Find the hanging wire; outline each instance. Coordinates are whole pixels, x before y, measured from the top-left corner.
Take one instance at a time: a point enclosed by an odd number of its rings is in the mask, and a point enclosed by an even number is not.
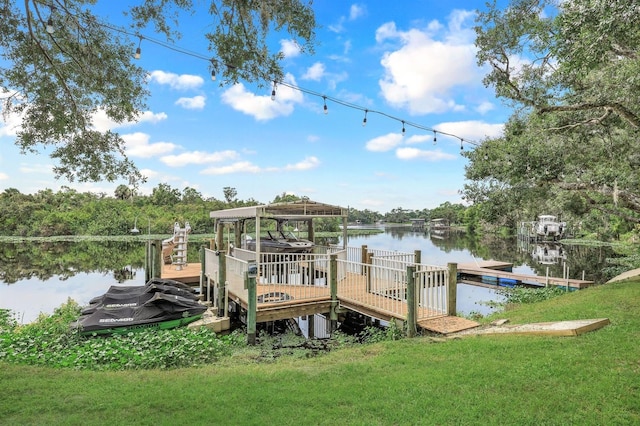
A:
[[[434,132],[434,146],[437,142],[437,133],[447,136],[459,139],[461,143],[461,150],[463,150],[463,143],[467,143],[475,146],[480,146],[480,143],[470,140],[466,140],[455,134],[442,131],[414,122],[408,121],[381,111],[373,110],[336,98],[280,80],[274,80],[271,98],[275,100],[276,85],[278,84],[309,95],[321,97],[324,102],[323,111],[328,114],[327,100],[345,107],[366,112],[363,121],[363,126],[366,125],[368,113],[377,114],[396,121],[403,123],[403,127],[409,126],[419,130]],[[112,31],[121,33],[132,37],[136,36],[139,37],[139,44],[136,50],[136,59],[140,58],[141,52],[140,45],[143,38],[148,42],[152,43],[181,54],[208,61],[208,62],[218,64],[213,58],[201,54],[163,41],[144,36],[138,33],[133,33],[128,30],[103,21],[97,21],[96,23]],[[222,66],[235,70],[236,66],[222,62]],[[214,70],[212,70],[212,79],[214,79]]]

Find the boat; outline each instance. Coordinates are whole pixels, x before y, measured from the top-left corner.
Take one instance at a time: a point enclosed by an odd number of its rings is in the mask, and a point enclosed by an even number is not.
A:
[[[536,236],[540,236],[546,238],[556,239],[561,238],[564,234],[566,230],[566,223],[558,221],[557,217],[552,215],[539,215],[537,221],[533,223],[533,230]]]
[[[207,307],[199,303],[196,295],[190,290],[171,284],[171,280],[151,280],[143,286],[113,286],[104,294],[93,299],[89,305],[82,312],[78,320],[72,323],[71,327],[78,330],[82,335],[102,335],[119,334],[152,329],[168,329],[183,326],[201,318]]]
[[[311,253],[314,247],[314,243],[308,240],[299,238],[289,231],[267,231],[267,236],[261,237],[260,240],[260,251],[263,253]],[[245,245],[247,250],[256,251],[256,240],[247,237]]]

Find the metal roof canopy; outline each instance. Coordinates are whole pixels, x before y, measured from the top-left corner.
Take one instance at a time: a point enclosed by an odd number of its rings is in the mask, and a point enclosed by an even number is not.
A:
[[[217,220],[224,221],[235,221],[250,218],[269,218],[277,220],[306,220],[314,218],[333,217],[338,217],[347,218],[348,214],[348,209],[337,206],[317,202],[306,199],[302,199],[294,202],[278,203],[221,210],[210,212],[210,217]]]

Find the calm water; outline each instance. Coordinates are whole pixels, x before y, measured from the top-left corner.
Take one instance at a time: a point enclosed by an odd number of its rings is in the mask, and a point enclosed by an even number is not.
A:
[[[144,245],[139,242],[66,242],[62,243],[0,243],[0,308],[11,309],[22,323],[32,322],[41,312],[49,314],[69,298],[83,305],[92,298],[103,293],[112,285],[144,285]],[[492,259],[514,263],[515,272],[546,274],[547,267],[551,276],[561,276],[568,267],[570,278],[581,278],[584,272],[586,279],[602,282],[599,272],[606,257],[611,257],[611,253],[604,249],[540,247],[519,244],[514,240],[502,239],[479,241],[470,239],[464,234],[433,235],[404,228],[387,228],[384,233],[371,236],[349,237],[348,246],[355,247],[366,245],[371,248],[409,252],[420,250],[423,263],[443,266],[450,262],[467,263]],[[485,315],[493,310],[485,302],[500,300],[500,296],[491,289],[463,284],[458,284],[458,313],[465,314],[475,312]],[[188,261],[197,262],[197,244],[190,244]]]

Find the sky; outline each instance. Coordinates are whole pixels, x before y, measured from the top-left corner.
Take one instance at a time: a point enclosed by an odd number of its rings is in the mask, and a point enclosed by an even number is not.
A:
[[[271,99],[272,83],[262,87],[241,82],[236,85],[220,85],[220,80],[212,81],[207,61],[142,40],[139,65],[148,71],[148,107],[136,123],[113,124],[104,114],[97,114],[94,123],[96,129],[118,131],[126,142],[126,153],[148,179],[138,191],[148,196],[161,182],[179,190],[191,187],[208,197],[224,200],[223,187],[235,187],[238,199],[270,203],[277,195],[290,194],[329,204],[385,213],[397,208],[418,210],[435,208],[445,202],[460,203],[467,160],[460,155],[461,142],[466,151],[485,138],[499,136],[511,112],[481,81],[487,71],[476,64],[473,27],[476,8],[484,8],[485,0],[426,0],[394,2],[383,0],[356,2],[317,0],[312,3],[319,27],[314,55],[301,54],[286,33],[272,35],[269,39],[270,47],[283,52],[284,81],[305,91],[277,85],[275,101]],[[81,183],[54,178],[52,160],[44,153],[23,155],[15,145],[15,133],[20,125],[19,117],[0,118],[0,192],[13,187],[26,194],[49,188],[57,192],[63,185],[81,192],[100,192],[113,195],[116,187],[128,181]],[[204,36],[210,18],[204,9],[179,22],[184,35],[174,45],[208,57]],[[111,2],[101,1],[97,6],[103,19],[115,24],[124,24],[120,9],[109,10]],[[435,133],[407,125],[402,134],[402,120],[459,137],[454,138]],[[326,115],[322,98],[304,91],[328,96]],[[161,40],[161,35],[142,31],[143,36]],[[345,106],[331,100],[339,100],[355,107]],[[364,127],[365,109],[382,113],[367,113]]]

